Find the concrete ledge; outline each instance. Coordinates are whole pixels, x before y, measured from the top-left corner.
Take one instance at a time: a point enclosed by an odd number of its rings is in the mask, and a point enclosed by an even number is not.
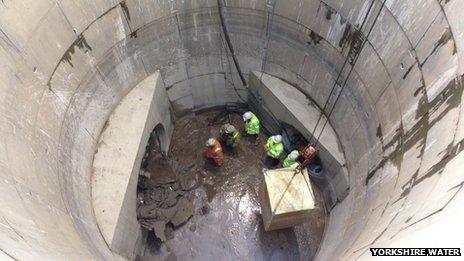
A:
[[[162,81],[158,71],[141,82],[123,98],[110,117],[100,136],[99,143],[93,162],[92,189],[92,200],[97,223],[102,234],[111,250],[125,257],[132,259],[141,242],[141,230],[136,217],[136,194],[138,178],[141,163],[150,134],[155,127],[161,131],[161,142],[162,148],[166,153],[169,146],[169,141],[173,130],[169,110],[168,98]]]

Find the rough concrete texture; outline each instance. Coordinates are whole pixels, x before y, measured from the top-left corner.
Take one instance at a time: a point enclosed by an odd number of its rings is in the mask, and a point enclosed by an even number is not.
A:
[[[93,162],[93,171],[91,181],[92,202],[97,223],[104,238],[111,250],[123,256],[131,259],[135,257],[135,251],[141,247],[136,245],[142,241],[142,236],[136,215],[136,194],[138,177],[142,160],[150,134],[159,123],[163,128],[160,139],[169,146],[170,134],[172,134],[172,126],[167,99],[167,95],[159,73],[157,72],[142,81],[124,97],[111,114],[101,133]]]
[[[462,105],[464,62],[464,29],[462,1],[399,1],[387,0],[377,20],[376,13],[382,6],[381,0],[318,1],[314,0],[277,1],[269,43],[265,42],[268,9],[264,0],[225,2],[224,12],[232,44],[246,79],[251,71],[257,70],[282,79],[298,88],[322,107],[343,63],[354,35],[367,35],[372,23],[373,28],[330,120],[345,153],[350,189],[348,196],[331,211],[323,242],[317,256],[318,260],[351,259],[369,256],[369,246],[432,245],[439,241],[444,245],[463,246],[463,234],[455,233],[464,215],[462,182],[464,121]],[[234,89],[245,98],[246,93],[224,50],[216,3],[210,0],[174,1],[125,0],[95,1],[18,0],[0,2],[0,166],[2,198],[0,243],[2,255],[18,259],[115,259],[98,229],[91,202],[90,177],[92,162],[99,135],[112,110],[127,93],[148,75],[160,69],[174,112],[179,115],[210,106],[240,101]],[[367,12],[367,22],[361,27]]]

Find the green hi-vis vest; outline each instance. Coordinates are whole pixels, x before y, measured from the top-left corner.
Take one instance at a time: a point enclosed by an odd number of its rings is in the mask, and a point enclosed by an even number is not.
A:
[[[232,136],[232,139],[234,143],[237,143],[240,139],[240,133],[237,131],[235,131]]]
[[[298,166],[298,164],[296,160],[292,160],[287,157],[283,162],[283,167],[286,168],[293,168],[297,166]]]
[[[266,144],[268,149],[267,154],[269,156],[277,159],[280,157],[284,150],[284,147],[282,143],[275,143],[272,137],[268,138],[268,139]]]
[[[246,133],[250,135],[254,135],[259,134],[260,130],[260,122],[256,115],[252,114],[252,118],[245,122],[245,129]]]
[[[233,134],[228,136],[227,141],[227,145],[234,147],[236,147],[238,143],[240,140],[240,133],[238,131],[234,131],[236,132],[233,132]]]

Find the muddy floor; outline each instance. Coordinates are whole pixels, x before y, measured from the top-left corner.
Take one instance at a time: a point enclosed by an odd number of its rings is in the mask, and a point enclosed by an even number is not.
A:
[[[264,232],[260,211],[258,196],[259,185],[262,181],[262,171],[264,158],[263,145],[267,137],[261,134],[258,143],[244,136],[235,154],[229,152],[225,152],[225,165],[220,169],[216,169],[204,159],[205,143],[208,137],[218,137],[220,125],[208,126],[208,120],[217,115],[218,111],[210,111],[199,115],[187,117],[177,120],[172,138],[168,164],[173,165],[174,171],[195,176],[195,186],[190,190],[185,190],[183,195],[193,203],[193,214],[186,223],[170,229],[167,241],[162,242],[150,231],[145,252],[141,260],[311,260],[317,250],[322,237],[325,223],[325,212],[320,194],[315,192],[320,208],[312,213],[311,219],[305,224],[291,228],[268,232]],[[153,177],[167,167],[154,155],[148,169]],[[232,114],[224,118],[242,131],[243,123],[240,115]]]

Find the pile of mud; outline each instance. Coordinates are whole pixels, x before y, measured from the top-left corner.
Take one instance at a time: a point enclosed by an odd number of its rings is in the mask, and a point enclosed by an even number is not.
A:
[[[197,187],[198,179],[195,172],[189,171],[194,166],[180,169],[173,170],[172,166],[179,166],[174,162],[170,162],[160,154],[156,154],[149,162],[147,168],[141,175],[138,186],[138,197],[137,216],[141,226],[150,231],[154,231],[157,238],[163,242],[173,238],[173,230],[186,223],[194,213],[195,210],[192,201],[194,196],[191,192]]]

